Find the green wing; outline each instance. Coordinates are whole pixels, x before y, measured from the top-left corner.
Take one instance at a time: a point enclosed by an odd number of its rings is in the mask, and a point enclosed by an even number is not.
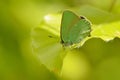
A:
[[[69,35],[68,37],[69,32],[74,25],[74,24],[80,20],[79,17],[72,12],[70,11],[64,11],[63,13],[61,25],[61,40],[63,44],[69,44],[67,45],[71,44],[70,40],[69,39]]]
[[[70,11],[64,11],[62,18],[61,29],[61,39],[62,43],[66,46],[71,45],[77,43],[78,43],[86,37],[90,35],[91,27],[91,25],[89,21],[88,21],[83,17],[79,17],[72,12]]]
[[[82,19],[80,20],[75,24],[74,25],[70,30],[68,34],[68,36],[69,40],[73,43],[78,43],[88,36],[90,35],[91,30],[91,26],[90,22],[85,19]]]

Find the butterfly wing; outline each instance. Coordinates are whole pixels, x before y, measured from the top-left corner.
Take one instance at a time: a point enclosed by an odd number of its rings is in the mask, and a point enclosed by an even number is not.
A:
[[[84,18],[82,19],[81,19],[75,24],[73,26],[70,30],[68,34],[69,38],[69,40],[73,43],[78,43],[88,36],[90,35],[91,29],[91,25],[89,21]]]
[[[72,12],[70,11],[64,11],[63,14],[61,24],[61,31],[60,36],[61,34],[61,39],[62,43],[66,45],[70,45],[71,43],[70,39],[69,38],[71,33],[70,32],[70,31],[76,22],[79,22],[80,18]],[[72,39],[71,38],[71,40],[72,40]]]

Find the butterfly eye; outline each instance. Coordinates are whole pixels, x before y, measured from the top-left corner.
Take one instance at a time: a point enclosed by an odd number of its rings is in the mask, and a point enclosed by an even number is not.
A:
[[[80,19],[85,19],[85,17],[81,16],[80,15]]]

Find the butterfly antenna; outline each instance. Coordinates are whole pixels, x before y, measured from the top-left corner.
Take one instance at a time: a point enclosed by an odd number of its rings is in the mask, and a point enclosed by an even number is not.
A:
[[[48,36],[49,38],[53,38],[53,36],[49,35]]]
[[[50,38],[56,39],[58,38],[50,35],[47,36]]]

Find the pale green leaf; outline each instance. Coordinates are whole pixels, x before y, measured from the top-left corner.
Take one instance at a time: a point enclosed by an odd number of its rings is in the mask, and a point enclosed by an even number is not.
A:
[[[32,32],[32,40],[33,52],[36,56],[42,63],[43,64],[51,71],[54,71],[55,73],[59,73],[62,66],[62,61],[63,55],[62,48],[63,50],[61,43],[60,45],[59,31],[60,26],[59,23],[60,25],[60,20],[61,16],[58,14],[54,14],[56,15],[49,15],[45,16],[45,18],[38,27],[35,27]]]
[[[115,37],[119,37],[120,39],[120,21],[116,22],[108,23],[105,24],[95,25],[91,28],[93,28],[93,30],[91,34],[92,36],[90,37],[95,37],[100,38],[106,41],[108,41],[114,39]]]

